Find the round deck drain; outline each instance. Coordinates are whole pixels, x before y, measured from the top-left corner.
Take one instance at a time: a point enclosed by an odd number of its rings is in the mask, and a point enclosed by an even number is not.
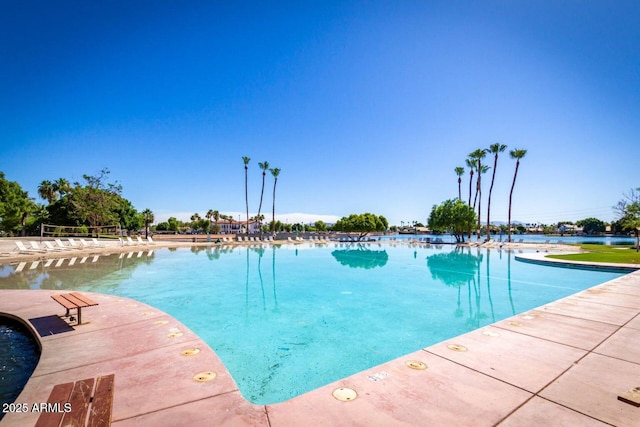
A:
[[[357,396],[357,394],[355,390],[349,388],[341,387],[343,388],[338,388],[334,390],[332,394],[335,399],[342,401],[350,401],[354,400]]]
[[[176,338],[181,336],[184,334],[181,332],[173,332],[167,335],[169,336],[167,337],[172,338]]]
[[[189,348],[191,349],[182,350],[180,354],[184,356],[192,356],[197,354],[201,351],[197,348]]]
[[[514,321],[510,322],[509,323],[510,326],[514,326],[518,327],[523,325],[519,322],[512,322]]]
[[[155,314],[152,312],[146,311],[148,312],[142,312],[141,315],[145,316],[149,316]]]
[[[494,337],[498,337],[501,335],[497,332],[489,330],[485,330],[484,332],[483,330],[483,334],[487,336]]]
[[[206,382],[211,380],[215,378],[217,375],[215,372],[207,371],[196,374],[193,378],[194,380],[198,382]]]
[[[409,368],[416,370],[425,370],[427,367],[428,366],[424,363],[420,361],[414,360],[409,360],[411,361],[407,361],[406,364]]]
[[[168,323],[168,321],[166,320],[159,320],[154,322],[155,325],[163,325]]]
[[[126,305],[128,307],[136,307],[139,305],[131,303]]]
[[[467,350],[467,348],[465,346],[457,344],[451,344],[446,347],[449,348],[451,350],[459,352],[466,352]]]

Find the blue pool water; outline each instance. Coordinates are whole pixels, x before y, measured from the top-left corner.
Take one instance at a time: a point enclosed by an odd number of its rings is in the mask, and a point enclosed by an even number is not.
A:
[[[39,348],[34,338],[24,325],[12,319],[0,315],[0,406],[4,409],[6,404],[13,403],[20,393],[34,370],[39,359]],[[2,410],[0,413],[0,421],[4,416],[6,411]]]
[[[204,339],[222,359],[247,399],[258,404],[278,402],[419,349],[544,304],[617,277],[624,273],[573,270],[518,262],[510,252],[475,248],[394,246],[373,244],[361,246],[344,244],[283,246],[221,248],[161,249],[128,257],[110,256],[68,267],[65,263],[23,269],[18,273],[12,272],[15,266],[0,267],[0,288],[39,288],[87,290],[133,298],[157,307],[177,318]]]

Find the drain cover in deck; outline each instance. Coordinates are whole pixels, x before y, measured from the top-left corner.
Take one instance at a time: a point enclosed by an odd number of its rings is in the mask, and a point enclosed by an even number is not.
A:
[[[465,346],[457,344],[452,344],[447,346],[448,349],[459,352],[466,352],[467,350],[467,348]]]
[[[209,371],[204,371],[206,372],[197,373],[199,374],[195,375],[193,379],[198,382],[206,382],[211,380],[215,378],[217,374],[215,372]]]
[[[424,363],[420,361],[414,360],[409,360],[411,361],[407,361],[406,364],[409,368],[417,370],[425,370],[427,367],[428,366]]]
[[[354,400],[357,396],[357,394],[355,390],[348,388],[343,387],[341,388],[335,389],[332,394],[335,399],[342,401],[350,401]]]
[[[184,356],[192,356],[197,354],[201,351],[197,348],[192,348],[188,349],[182,350],[180,354]]]

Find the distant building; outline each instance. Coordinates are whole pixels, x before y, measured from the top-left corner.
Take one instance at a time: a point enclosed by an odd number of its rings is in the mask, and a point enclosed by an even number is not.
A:
[[[220,227],[220,233],[225,234],[231,234],[246,233],[247,221],[237,221],[231,220],[221,219],[216,222],[212,222]],[[249,220],[249,233],[259,233],[259,223],[254,220]]]

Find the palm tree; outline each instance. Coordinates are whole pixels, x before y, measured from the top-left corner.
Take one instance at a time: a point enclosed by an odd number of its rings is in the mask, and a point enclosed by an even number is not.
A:
[[[468,205],[471,206],[471,188],[476,162],[473,158],[469,157],[465,160],[465,162],[470,171],[469,190],[469,192]]]
[[[269,163],[266,161],[262,162],[257,163],[262,171],[262,183],[261,194],[257,218],[261,218],[261,205],[262,207],[264,189],[266,172],[269,168]],[[261,219],[258,219],[259,222],[260,236],[262,239],[262,226]]]
[[[218,222],[221,217],[220,213],[217,209],[212,212],[212,216],[215,222],[214,231],[216,234],[220,232],[219,225],[218,227]]]
[[[69,182],[64,178],[58,178],[53,184],[54,188],[61,198],[71,190],[71,186]]]
[[[272,233],[275,233],[275,201],[276,187],[279,174],[281,170],[278,168],[273,168],[269,169],[274,178],[273,196],[272,205]]]
[[[512,196],[515,184],[519,166],[520,160],[526,155],[527,151],[526,149],[514,149],[509,152],[511,158],[516,160],[516,165],[512,184],[509,197],[508,218],[508,242],[511,242],[511,216],[512,200]]]
[[[481,175],[485,174],[491,168],[487,165],[481,165],[481,166],[478,172],[478,177],[477,192],[479,196],[478,199],[478,231],[477,229],[478,235],[478,240],[480,239],[481,221],[481,186],[480,179]]]
[[[458,180],[459,200],[461,200],[461,181],[462,181],[461,177],[464,173],[464,168],[462,167],[456,167],[455,170],[456,175],[458,176]]]
[[[47,200],[48,204],[57,199],[57,193],[55,188],[53,184],[48,180],[43,180],[40,184],[37,190],[39,195],[42,199]]]
[[[475,211],[475,208],[479,193],[481,193],[481,170],[483,170],[482,166],[481,161],[486,155],[486,150],[482,149],[478,149],[473,152],[469,154],[468,158],[473,160],[474,167],[477,175],[476,180],[476,188],[473,207]]]
[[[249,157],[243,156],[242,158],[244,163],[245,175],[245,191],[246,213],[247,223],[246,234],[248,237],[249,233],[249,224],[248,203],[248,166],[250,159]]]
[[[491,201],[492,191],[494,184],[495,176],[497,165],[498,157],[499,153],[504,152],[507,147],[505,144],[495,143],[490,145],[489,149],[488,149],[490,153],[494,154],[494,163],[492,175],[492,179],[489,191],[488,199],[487,214],[487,234],[488,232],[487,240],[490,239],[490,207]]]
[[[149,225],[154,222],[155,218],[153,212],[149,209],[147,208],[142,212],[144,225],[145,225],[145,238],[148,238],[148,235]]]

